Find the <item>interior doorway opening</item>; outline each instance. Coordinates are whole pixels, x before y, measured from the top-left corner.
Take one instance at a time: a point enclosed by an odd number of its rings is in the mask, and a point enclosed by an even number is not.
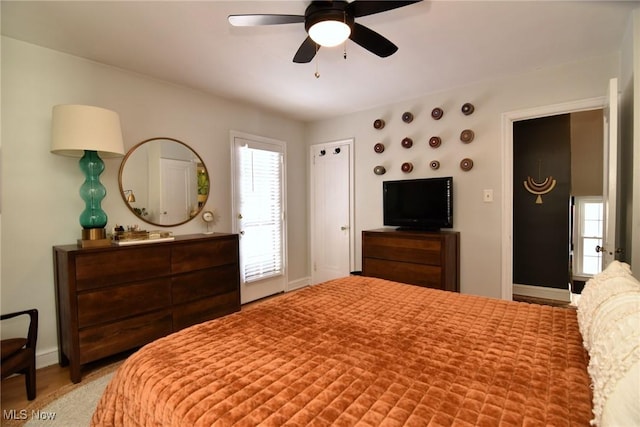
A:
[[[515,287],[513,280],[513,199],[512,197],[514,184],[513,160],[514,138],[514,122],[576,112],[600,110],[606,105],[607,97],[598,97],[583,100],[504,113],[502,117],[503,165],[503,196],[502,246],[502,264],[501,273],[502,281],[501,298],[512,301]],[[567,285],[566,289],[557,289],[535,286],[522,285],[526,287],[523,293],[521,288],[516,291],[520,294],[525,294],[533,288],[536,297],[570,302],[570,293]]]
[[[596,109],[516,121],[514,126],[513,166],[513,282],[519,292],[533,292],[530,286],[555,289],[577,294],[581,292],[581,284],[601,269],[602,259],[600,252],[604,227],[602,206],[603,194],[603,109]]]

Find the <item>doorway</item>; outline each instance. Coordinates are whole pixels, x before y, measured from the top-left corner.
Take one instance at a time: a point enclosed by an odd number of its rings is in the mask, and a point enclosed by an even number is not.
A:
[[[514,137],[513,130],[514,123],[518,121],[583,111],[600,110],[605,106],[607,101],[605,97],[598,97],[584,100],[506,113],[502,116],[503,166],[503,194],[507,195],[503,199],[502,213],[503,218],[502,225],[502,270],[501,275],[502,279],[501,294],[502,299],[511,300],[513,296],[513,243],[513,213],[514,203],[512,198],[514,181],[513,160]],[[543,298],[566,301],[570,300],[568,285],[566,290],[539,287],[537,296]]]
[[[353,138],[334,142],[314,145],[310,147],[311,183],[310,188],[312,285],[318,283],[348,275],[354,266],[355,252],[354,215]]]
[[[513,283],[520,288],[524,285],[566,290],[571,283],[571,292],[579,294],[581,289],[573,286],[575,280],[584,281],[586,277],[599,273],[602,255],[596,249],[602,245],[603,229],[602,204],[603,198],[603,109],[596,109],[517,121],[513,125],[514,144],[513,155]]]

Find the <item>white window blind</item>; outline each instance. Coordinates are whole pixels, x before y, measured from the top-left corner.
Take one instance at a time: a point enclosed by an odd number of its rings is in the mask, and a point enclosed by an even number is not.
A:
[[[246,144],[238,147],[239,185],[239,210],[241,217],[241,240],[242,276],[245,283],[283,274],[283,244],[282,153],[277,146],[272,146],[265,144]]]

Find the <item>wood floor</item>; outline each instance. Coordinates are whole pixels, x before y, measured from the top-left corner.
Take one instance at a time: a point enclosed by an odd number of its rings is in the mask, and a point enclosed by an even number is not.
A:
[[[37,370],[37,390],[35,402],[65,386],[72,384],[69,377],[69,369],[56,364]],[[14,409],[18,411],[25,408],[31,402],[27,400],[24,376],[20,375],[2,380],[0,391],[1,403],[1,411]],[[110,364],[126,358],[131,353],[125,353],[101,361],[83,366],[83,376],[94,371]],[[514,300],[532,303],[564,307],[568,307],[569,303],[558,301],[527,297],[514,295]]]
[[[73,384],[70,379],[69,371],[68,367],[62,367],[58,364],[54,364],[37,370],[36,379],[36,398],[32,401],[27,400],[26,392],[25,379],[25,375],[18,375],[2,380],[0,391],[1,409],[3,415],[5,411],[14,410],[19,411],[25,408],[30,404],[39,400],[43,400],[47,396],[65,386]],[[83,366],[82,371],[83,377],[92,372],[128,357],[131,353],[129,352],[106,358],[98,362],[88,364]],[[0,420],[0,425],[2,425],[3,416]]]

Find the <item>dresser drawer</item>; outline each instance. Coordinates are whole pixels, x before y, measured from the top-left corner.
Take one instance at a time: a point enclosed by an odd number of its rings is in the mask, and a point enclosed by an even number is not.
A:
[[[172,273],[179,273],[229,264],[237,263],[238,255],[238,241],[236,235],[231,238],[221,239],[201,242],[175,245],[172,250],[171,269]]]
[[[80,364],[86,363],[149,343],[172,332],[172,322],[171,313],[169,309],[99,326],[84,329],[79,331],[79,348]]]
[[[100,250],[81,252],[76,257],[75,269],[76,287],[78,291],[86,290],[168,275],[170,270],[171,249],[167,246],[148,246],[137,248],[120,248],[120,250],[110,250],[104,251]]]
[[[199,299],[210,296],[232,292],[238,289],[239,283],[238,264],[231,264],[223,266],[177,275],[172,278],[172,300],[174,304],[182,303]]]
[[[240,310],[240,300],[239,291],[237,290],[232,292],[176,306],[174,306],[173,315],[173,325],[174,331],[199,323],[229,314]]]
[[[365,234],[363,244],[363,256],[369,258],[375,258],[427,264],[432,265],[441,265],[441,257],[442,245],[440,239],[417,239],[407,238],[401,239],[381,233],[378,235],[369,235]]]
[[[389,280],[421,286],[439,289],[443,289],[443,272],[441,268],[437,266],[385,260],[370,258],[363,258],[363,268],[367,276],[382,278]]]
[[[103,289],[84,293],[78,295],[78,322],[80,328],[100,323],[105,323],[171,306],[171,278],[162,278],[153,280]]]

